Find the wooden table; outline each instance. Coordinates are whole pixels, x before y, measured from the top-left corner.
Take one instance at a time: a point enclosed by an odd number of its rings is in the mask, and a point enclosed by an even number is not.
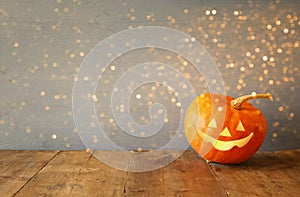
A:
[[[104,164],[87,152],[83,151],[0,151],[0,192],[1,196],[115,196],[244,196],[300,196],[300,150],[289,150],[277,152],[259,152],[250,160],[242,164],[236,165],[223,165],[212,163],[207,163],[198,157],[194,151],[187,151],[180,157],[169,165],[154,171],[136,173],[123,171],[115,169]]]

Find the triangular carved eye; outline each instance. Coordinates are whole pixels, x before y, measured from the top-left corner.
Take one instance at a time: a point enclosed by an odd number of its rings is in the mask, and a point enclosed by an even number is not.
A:
[[[239,121],[237,126],[236,129],[238,131],[245,131],[245,129],[241,121]]]
[[[208,125],[208,127],[213,128],[217,128],[217,125],[215,119],[213,118]]]
[[[227,127],[225,127],[220,134],[220,136],[232,137],[231,136],[231,135]]]

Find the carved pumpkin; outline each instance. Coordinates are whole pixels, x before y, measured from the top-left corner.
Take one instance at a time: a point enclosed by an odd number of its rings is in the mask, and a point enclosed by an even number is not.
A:
[[[186,136],[192,148],[203,158],[209,162],[228,163],[240,163],[250,158],[259,148],[263,142],[267,131],[267,124],[262,112],[246,101],[250,99],[259,98],[265,98],[272,99],[271,94],[256,94],[244,96],[236,99],[229,96],[214,94],[200,94],[190,105],[187,110],[184,123]]]

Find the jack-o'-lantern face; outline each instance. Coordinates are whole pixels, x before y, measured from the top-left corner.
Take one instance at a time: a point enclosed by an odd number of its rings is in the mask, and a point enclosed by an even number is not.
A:
[[[251,157],[256,152],[263,142],[267,129],[266,120],[260,111],[247,102],[243,103],[243,108],[238,110],[230,106],[231,102],[234,98],[227,96],[212,94],[204,94],[201,95],[191,103],[186,113],[185,122],[185,133],[188,140],[193,149],[202,156],[205,160],[223,163],[239,163],[244,161]]]
[[[207,143],[211,143],[214,148],[220,151],[226,151],[230,150],[235,146],[239,148],[243,147],[250,141],[254,134],[255,133],[251,132],[247,135],[245,135],[246,131],[240,119],[237,124],[235,129],[232,131],[229,130],[227,125],[224,127],[216,138],[213,137],[208,134],[212,133],[212,135],[213,135],[220,130],[218,127],[216,120],[213,118],[209,123],[207,127],[208,132],[204,133],[204,132],[200,130],[197,130],[197,134]],[[238,137],[233,137],[236,136]]]

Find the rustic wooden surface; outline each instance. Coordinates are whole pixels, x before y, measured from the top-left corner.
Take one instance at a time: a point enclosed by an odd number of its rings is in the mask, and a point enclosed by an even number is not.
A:
[[[1,196],[119,196],[296,196],[300,196],[300,150],[287,150],[289,151],[271,152],[259,152],[251,159],[243,164],[235,165],[224,165],[212,163],[208,164],[201,159],[192,151],[186,151],[182,156],[172,163],[164,167],[154,171],[137,173],[127,172],[115,169],[102,163],[90,154],[84,151],[0,151],[0,190]]]

